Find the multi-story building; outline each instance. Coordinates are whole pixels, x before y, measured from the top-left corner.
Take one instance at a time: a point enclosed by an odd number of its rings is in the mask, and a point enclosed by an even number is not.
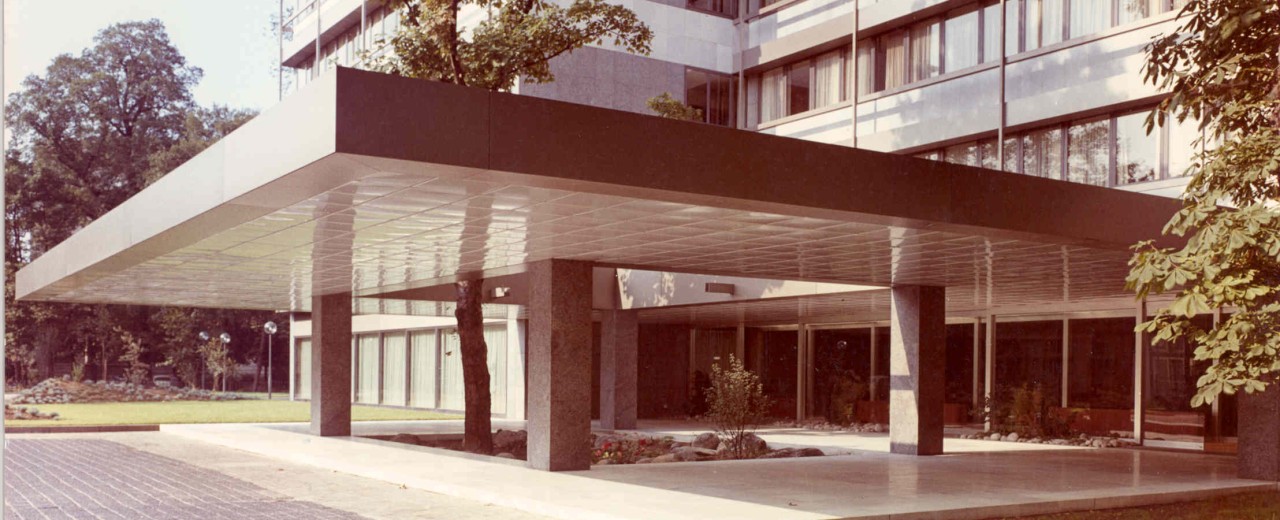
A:
[[[904,154],[1058,180],[1177,197],[1199,132],[1193,121],[1146,130],[1144,121],[1163,93],[1143,80],[1144,48],[1154,36],[1172,31],[1181,0],[619,0],[653,29],[654,39],[649,56],[636,56],[606,45],[586,47],[553,61],[554,83],[516,85],[515,93],[646,114],[645,100],[666,92],[703,111],[704,123],[831,144]],[[712,366],[736,354],[761,375],[778,416],[884,421],[888,412],[888,321],[882,314],[854,312],[838,304],[863,288],[617,269],[595,275],[614,293],[595,296],[625,307],[649,309],[640,328],[640,417],[680,415],[697,409],[700,383]],[[1077,429],[1135,437],[1149,444],[1192,449],[1234,450],[1235,410],[1230,397],[1202,410],[1188,406],[1200,369],[1186,344],[1135,348],[1134,322],[1140,318],[1130,297],[1003,307],[992,299],[948,315],[946,367],[947,423],[976,424],[984,394],[999,397],[1017,388],[1035,389],[1066,413],[1075,410]],[[461,408],[460,363],[448,308],[437,309],[443,318],[412,316],[415,304],[388,301],[357,311],[353,395],[356,402],[457,410]],[[388,52],[382,42],[399,28],[399,15],[376,0],[284,0],[281,46],[282,96],[288,96],[337,66],[362,67],[365,56]],[[494,305],[487,330],[496,416],[524,417],[524,316],[521,307]],[[307,398],[310,351],[307,317],[295,321],[295,398]],[[473,10],[462,17],[472,23],[485,13]]]

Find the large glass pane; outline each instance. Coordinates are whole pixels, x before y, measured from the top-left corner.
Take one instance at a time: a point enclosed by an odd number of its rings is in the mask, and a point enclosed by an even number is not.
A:
[[[965,13],[954,15],[947,19],[945,23],[945,71],[956,71],[979,64],[979,14],[976,9]]]
[[[484,328],[484,337],[487,349],[487,366],[490,376],[491,412],[500,414],[506,413],[506,397],[507,393],[506,376],[506,351],[507,331],[505,325],[491,325]]]
[[[465,406],[464,385],[459,337],[456,330],[450,329],[442,332],[440,408],[448,410],[463,410]]]
[[[367,334],[357,336],[357,360],[358,364],[356,402],[370,404],[377,404],[379,396],[379,383],[378,376],[380,368],[379,349],[379,339],[377,334]]]
[[[705,121],[708,110],[708,74],[694,69],[686,68],[685,73],[685,103],[689,106],[697,109],[701,111],[703,115],[703,121]]]
[[[997,397],[1007,398],[1010,392],[1018,389],[1037,390],[1049,401],[1060,403],[1062,358],[1062,320],[1047,321],[998,323],[996,327],[996,341],[994,374]]]
[[[709,98],[707,109],[705,113],[706,122],[717,125],[726,126],[733,126],[735,122],[735,106],[734,101],[736,94],[736,78],[727,75],[709,74],[708,91]]]
[[[876,65],[878,71],[882,71],[883,83],[883,89],[892,89],[908,83],[906,35],[906,31],[894,31],[881,38],[879,47],[881,59]]]
[[[1061,168],[1062,132],[1058,127],[1027,132],[1023,138],[1023,166],[1022,173],[1035,176],[1056,179],[1061,177]]]
[[[1006,19],[1005,34],[1005,51],[1007,56],[1013,56],[1021,51],[1020,38],[1020,8],[1021,2],[1017,0],[1013,0],[1005,2],[1006,8],[1005,15]]]
[[[1001,56],[1000,47],[1001,29],[1000,24],[1001,12],[999,3],[994,3],[983,8],[983,33],[982,54],[981,61],[985,63],[999,60]]]
[[[788,115],[797,114],[807,111],[812,108],[810,97],[811,86],[810,81],[810,64],[807,60],[788,66],[787,81]]]
[[[1204,368],[1203,362],[1194,361],[1194,343],[1184,338],[1174,342],[1162,342],[1147,347],[1147,367],[1150,375],[1144,390],[1147,399],[1144,420],[1145,440],[1184,443],[1184,447],[1197,448],[1203,446],[1205,438],[1205,428],[1211,409],[1208,405],[1192,409],[1190,402],[1196,390],[1196,383]],[[1197,326],[1203,329],[1211,328],[1211,318],[1199,317],[1195,319]]]
[[[1119,0],[1119,6],[1118,13],[1119,19],[1117,23],[1121,25],[1127,23],[1143,19],[1155,13],[1161,12],[1166,0]]]
[[[1000,169],[1000,159],[998,155],[997,139],[985,139],[979,141],[978,147],[979,157],[979,163],[981,167],[991,169]]]
[[[1019,160],[1019,149],[1020,139],[1016,137],[1006,137],[1004,140],[1003,163],[1003,170],[1007,172],[1021,172],[1021,168],[1022,164]]]
[[[1121,116],[1116,118],[1116,154],[1117,179],[1119,184],[1127,184],[1157,180],[1159,164],[1159,129],[1155,128],[1149,135],[1145,128],[1146,111]]]
[[[947,147],[944,151],[944,160],[949,163],[960,164],[971,166],[978,166],[979,162],[978,151],[976,142],[969,142]]]
[[[1097,33],[1110,27],[1111,0],[1071,0],[1070,38],[1074,38]]]
[[[935,19],[915,25],[911,30],[910,55],[910,81],[915,82],[933,77],[941,73],[940,54],[940,32],[941,23]]]
[[[1095,435],[1132,433],[1133,428],[1134,338],[1133,328],[1135,323],[1134,318],[1072,319],[1069,324],[1068,403],[1070,407],[1086,409],[1086,413],[1077,414],[1073,427],[1081,431]]]
[[[771,400],[770,416],[777,418],[795,418],[796,407],[798,348],[798,332],[789,330],[770,330],[748,329],[748,340],[760,362],[757,375],[760,377],[765,395]]]
[[[842,70],[843,60],[841,51],[834,51],[818,56],[814,62],[815,70],[814,74],[815,78],[813,89],[813,108],[820,108],[841,102]]]
[[[813,364],[814,392],[811,412],[834,423],[845,424],[858,421],[857,413],[859,406],[866,407],[863,403],[869,400],[871,357],[871,328],[856,329],[814,330],[814,360]]]
[[[1063,38],[1064,21],[1063,23],[1064,7],[1063,0],[1026,0],[1027,23],[1026,28],[1026,50],[1031,50],[1060,42]]]
[[[877,82],[875,62],[876,50],[874,40],[867,39],[858,42],[856,64],[856,78],[859,95],[865,95],[883,89],[883,78],[878,78],[882,81]]]
[[[416,331],[411,333],[411,361],[412,365],[410,406],[422,408],[436,408],[437,361],[436,340],[435,331]]]
[[[1107,184],[1109,165],[1109,139],[1110,127],[1108,118],[1093,121],[1079,122],[1070,125],[1068,136],[1069,141],[1068,158],[1068,181],[1103,186]]]
[[[1189,173],[1188,169],[1192,166],[1194,157],[1201,149],[1201,145],[1197,141],[1202,135],[1197,121],[1190,118],[1181,122],[1173,121],[1171,117],[1164,123],[1169,127],[1168,166],[1168,177],[1179,177]]]
[[[406,405],[406,342],[405,333],[396,332],[384,334],[383,341],[383,361],[382,404],[401,406]]]
[[[969,412],[973,403],[973,362],[974,328],[973,324],[955,324],[946,326],[946,342],[945,391],[944,420],[945,424],[965,424],[970,422]]]
[[[786,116],[785,107],[786,80],[785,69],[778,68],[763,73],[761,80],[761,99],[760,116],[762,122],[767,122]]]
[[[309,399],[311,386],[311,350],[312,342],[310,338],[298,340],[296,359],[297,361],[297,382],[295,388],[295,399]]]

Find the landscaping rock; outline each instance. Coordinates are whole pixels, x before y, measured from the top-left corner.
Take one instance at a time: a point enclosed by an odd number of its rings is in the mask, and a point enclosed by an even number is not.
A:
[[[993,433],[987,438],[990,440],[996,441],[1001,440],[1001,435],[998,433]]]
[[[792,448],[785,448],[777,450],[762,455],[757,458],[761,459],[766,459],[789,458],[796,456],[796,450]]]
[[[806,457],[825,456],[821,449],[811,447],[807,447],[796,450],[794,456],[797,457]]]
[[[645,458],[636,459],[635,464],[648,464],[653,462],[652,458],[645,457]]]
[[[1015,432],[1009,434],[1007,440],[1015,442],[1019,440],[1019,434]]]
[[[509,459],[516,459],[515,455],[511,453],[507,452],[503,452],[496,454],[495,457]]]
[[[595,464],[598,465],[613,465],[615,464],[613,460],[607,459],[602,459]]]
[[[674,456],[677,461],[685,462],[688,461],[694,461],[698,460],[697,448],[689,447],[679,447],[672,450],[670,454]]]
[[[652,458],[649,462],[654,463],[664,463],[677,462],[678,460],[676,455],[672,453],[669,453]]]
[[[692,442],[692,446],[698,448],[702,448],[714,450],[720,445],[720,438],[714,433],[707,432],[701,434]]]
[[[767,442],[755,434],[753,433],[746,433],[742,440],[750,453],[764,453],[769,450]]]
[[[414,445],[419,445],[419,440],[416,435],[410,434],[401,433],[393,436],[390,440],[393,442],[409,444]]]

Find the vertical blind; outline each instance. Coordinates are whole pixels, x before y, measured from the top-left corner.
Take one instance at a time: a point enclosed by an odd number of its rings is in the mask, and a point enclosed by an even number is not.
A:
[[[357,344],[357,357],[358,363],[356,401],[360,403],[374,404],[378,403],[378,393],[379,389],[378,378],[379,367],[378,338],[376,334],[358,335]]]
[[[383,404],[402,406],[406,404],[405,378],[406,362],[406,341],[404,332],[384,333],[383,340],[383,357],[382,364],[383,368],[382,399]]]

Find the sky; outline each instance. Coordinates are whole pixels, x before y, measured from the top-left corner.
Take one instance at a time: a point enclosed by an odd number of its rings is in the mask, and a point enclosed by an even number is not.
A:
[[[156,18],[164,23],[171,41],[191,65],[201,68],[205,74],[194,90],[196,101],[206,106],[216,103],[238,108],[266,109],[277,101],[277,76],[272,66],[278,55],[277,41],[270,28],[271,18],[278,10],[278,0],[3,0],[4,96],[19,89],[23,79],[32,74],[41,75],[55,56],[66,53],[77,55],[92,44],[96,33],[113,23]]]

